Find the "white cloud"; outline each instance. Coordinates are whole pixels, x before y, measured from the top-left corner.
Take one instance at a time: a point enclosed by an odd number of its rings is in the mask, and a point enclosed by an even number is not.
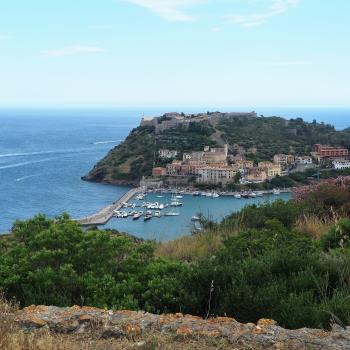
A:
[[[264,24],[270,18],[284,13],[290,9],[297,6],[301,0],[271,0],[271,4],[269,8],[266,12],[249,14],[232,14],[225,16],[230,22],[237,24],[243,27],[252,27]]]
[[[167,20],[172,21],[183,21],[181,22],[192,21],[196,18],[190,15],[185,12],[185,9],[192,6],[200,4],[205,2],[205,0],[123,0],[125,1],[148,9]]]
[[[100,53],[105,51],[104,49],[99,47],[93,46],[74,45],[70,46],[59,49],[48,50],[43,53],[47,57],[58,57],[72,55],[83,54]]]

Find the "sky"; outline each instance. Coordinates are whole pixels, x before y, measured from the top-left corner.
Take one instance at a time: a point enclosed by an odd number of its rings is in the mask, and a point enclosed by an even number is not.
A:
[[[0,0],[0,107],[105,107],[190,106],[316,106],[341,107],[350,106],[350,1],[344,0],[115,0]]]

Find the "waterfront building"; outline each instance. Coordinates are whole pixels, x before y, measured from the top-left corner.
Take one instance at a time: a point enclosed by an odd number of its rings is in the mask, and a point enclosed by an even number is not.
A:
[[[174,161],[170,164],[167,164],[166,169],[166,174],[170,176],[197,176],[198,173],[197,170],[202,167],[207,165],[205,162],[197,161],[191,161],[186,163],[179,161]]]
[[[152,169],[152,176],[155,177],[159,177],[166,176],[167,174],[167,169],[163,167],[156,167]]]
[[[224,184],[233,181],[237,173],[237,170],[230,166],[215,167],[207,166],[206,167],[202,167],[197,170],[197,172],[198,176],[197,181],[201,183],[210,183],[215,184],[222,183]]]
[[[333,165],[334,169],[341,170],[350,168],[350,160],[345,160],[343,161],[333,161]]]
[[[171,163],[166,165],[166,171],[167,175],[172,176],[182,175],[181,174],[181,172],[182,162],[178,161],[174,161]]]
[[[268,179],[268,175],[266,169],[267,168],[255,167],[253,168],[249,168],[245,177],[245,180],[248,182],[258,183],[266,181]]]

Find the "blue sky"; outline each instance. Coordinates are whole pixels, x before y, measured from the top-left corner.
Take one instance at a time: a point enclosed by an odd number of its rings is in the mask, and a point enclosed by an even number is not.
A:
[[[340,0],[91,0],[0,0],[0,107],[49,106],[62,107],[79,106],[132,107],[163,106],[210,106],[214,107],[237,106],[350,106],[350,1]]]

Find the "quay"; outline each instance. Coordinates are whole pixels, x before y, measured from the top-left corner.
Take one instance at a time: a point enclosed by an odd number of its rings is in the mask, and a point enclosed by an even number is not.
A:
[[[89,216],[75,220],[81,225],[84,226],[92,226],[105,225],[113,216],[114,212],[122,208],[123,207],[123,203],[127,202],[131,199],[136,195],[144,190],[140,187],[136,188],[133,188],[122,196],[122,197],[112,204],[107,206],[103,208],[98,212],[90,216]]]

